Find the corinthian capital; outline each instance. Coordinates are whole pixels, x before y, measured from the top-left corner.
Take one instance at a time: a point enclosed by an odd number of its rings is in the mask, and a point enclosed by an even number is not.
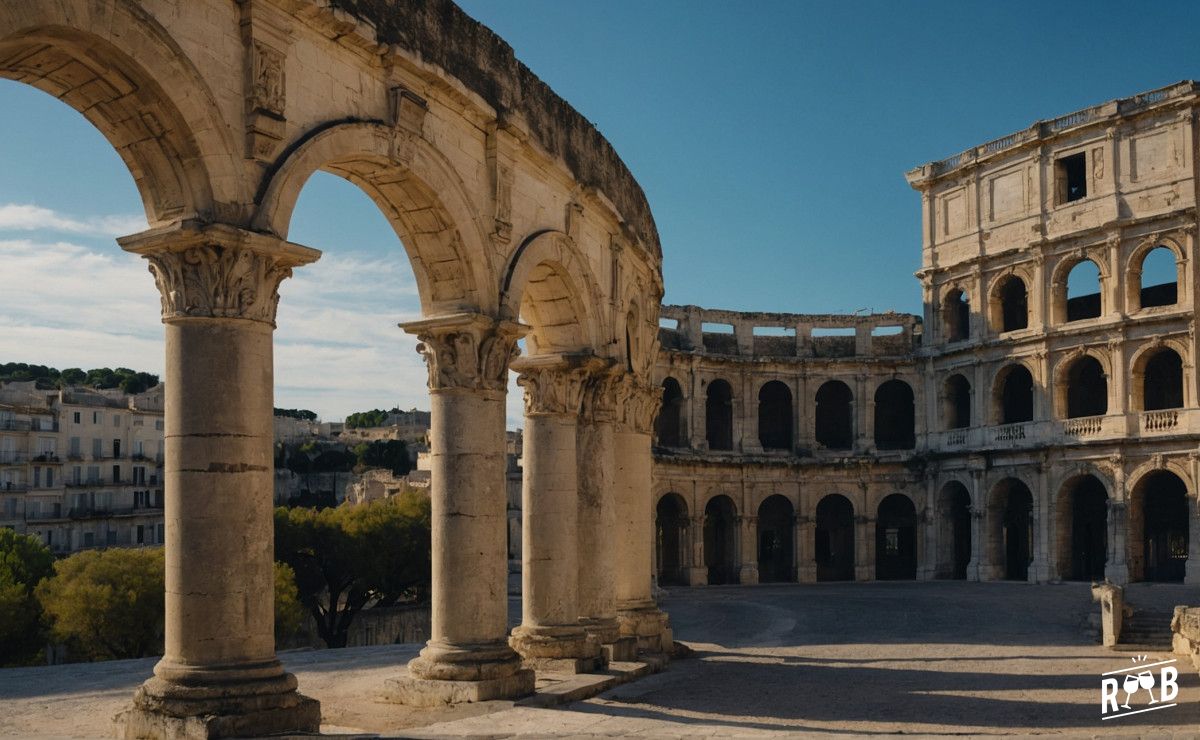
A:
[[[652,432],[657,415],[662,403],[662,388],[648,383],[631,373],[622,373],[616,387],[617,409],[617,422],[635,432],[648,434]]]
[[[482,314],[463,313],[400,324],[405,331],[418,337],[417,351],[425,358],[429,376],[428,383],[430,390],[460,389],[506,391],[509,366],[519,353],[517,342],[529,329],[514,322],[497,320]]]
[[[581,409],[581,420],[588,422],[611,423],[617,421],[617,413],[619,390],[625,372],[608,360],[606,363],[590,374],[585,383]]]
[[[595,372],[604,364],[604,360],[588,355],[549,355],[531,358],[514,363],[513,368],[520,373],[517,382],[525,391],[525,410],[527,415],[545,415],[552,414],[577,416],[581,413],[584,395]]]
[[[278,289],[283,280],[291,276],[293,268],[313,262],[321,256],[319,251],[260,234],[221,224],[201,224],[187,222],[162,229],[155,229],[118,240],[123,249],[145,257],[160,292],[163,322],[195,318],[219,318],[257,321],[274,326],[279,298]]]

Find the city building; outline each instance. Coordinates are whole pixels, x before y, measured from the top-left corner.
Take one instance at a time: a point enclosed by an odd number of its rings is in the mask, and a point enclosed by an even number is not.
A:
[[[1197,84],[1186,82],[1057,117],[907,173],[921,197],[923,318],[893,314],[830,316],[731,312],[664,306],[656,380],[664,389],[654,459],[657,576],[663,584],[903,578],[1200,582],[1200,545],[1196,507],[1200,420],[1195,356]]]
[[[91,548],[163,544],[164,536],[162,467],[163,463],[163,385],[130,396],[118,390],[99,390],[77,387],[54,390],[38,389],[34,382],[5,384],[0,389],[0,525],[38,537],[57,555]]]

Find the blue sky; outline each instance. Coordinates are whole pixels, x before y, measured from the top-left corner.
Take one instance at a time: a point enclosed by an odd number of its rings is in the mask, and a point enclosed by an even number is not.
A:
[[[506,0],[463,0],[462,8],[509,40],[520,58],[607,135],[647,193],[662,236],[668,302],[748,310],[831,312],[892,309],[919,313],[919,198],[903,180],[906,169],[1072,110],[1200,75],[1194,38],[1200,7],[1191,3],[876,2],[785,2]],[[124,365],[161,372],[162,356],[155,289],[143,266],[114,247],[112,237],[138,229],[141,205],[129,175],[107,144],[80,116],[41,92],[0,80],[0,260],[11,294],[0,306],[0,358],[58,365]],[[312,407],[328,419],[368,407],[426,405],[419,359],[394,324],[417,312],[412,276],[392,232],[365,196],[333,176],[321,176],[306,186],[289,238],[324,250],[327,256],[284,285],[277,348],[277,405]],[[518,405],[510,404],[510,423],[519,423]]]

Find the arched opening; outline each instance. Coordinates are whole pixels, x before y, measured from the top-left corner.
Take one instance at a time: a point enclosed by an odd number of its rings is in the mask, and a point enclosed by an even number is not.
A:
[[[1092,581],[1103,581],[1107,559],[1107,519],[1108,493],[1103,483],[1093,475],[1082,475],[1065,483],[1058,501],[1057,514],[1058,563],[1059,575],[1063,580]]]
[[[854,580],[855,554],[855,532],[853,504],[847,498],[839,494],[830,494],[821,499],[816,508],[815,553],[818,581],[839,581]]]
[[[963,484],[952,480],[944,486],[938,497],[939,524],[938,539],[938,578],[966,579],[972,551],[971,532],[971,501],[969,493]]]
[[[710,450],[728,451],[733,449],[733,424],[732,390],[730,384],[721,378],[710,382],[707,389],[706,402],[706,439]]]
[[[988,514],[990,522],[990,546],[994,576],[1007,580],[1023,581],[1028,579],[1033,544],[1032,520],[1033,497],[1028,487],[1017,478],[1005,478],[993,490]]]
[[[667,493],[660,498],[656,507],[656,554],[658,583],[662,585],[687,585],[687,579],[685,570],[688,522],[687,506],[681,495],[674,493]]]
[[[1021,278],[1015,275],[1010,275],[1004,278],[996,290],[995,299],[995,308],[993,314],[993,325],[998,332],[1010,332],[1027,328],[1029,323],[1028,295],[1025,283]]]
[[[1143,411],[1149,411],[1182,408],[1184,406],[1183,371],[1182,360],[1178,353],[1166,346],[1152,353],[1145,361],[1141,381],[1143,404]]]
[[[1157,246],[1147,252],[1143,258],[1140,267],[1140,289],[1139,294],[1141,308],[1174,305],[1178,302],[1178,268],[1175,252],[1164,246]]]
[[[944,428],[949,430],[966,428],[971,425],[971,387],[969,382],[962,374],[954,374],[945,381],[943,388],[943,422]]]
[[[876,580],[914,580],[916,576],[917,562],[916,533],[918,518],[914,504],[907,496],[897,493],[886,497],[880,502],[877,513],[876,534]]]
[[[791,391],[787,385],[780,381],[769,381],[762,386],[759,392],[758,423],[760,444],[764,450],[791,450],[793,443],[793,401]]]
[[[968,294],[961,289],[956,288],[948,293],[944,300],[942,311],[942,319],[945,336],[948,342],[962,341],[968,339],[970,335],[970,306]]]
[[[1102,366],[1097,359],[1089,355],[1085,355],[1071,364],[1066,373],[1066,418],[1073,418],[1103,415],[1107,413],[1108,403],[1108,390],[1106,377]]]
[[[881,384],[876,391],[874,415],[875,429],[875,443],[878,450],[900,450],[913,449],[915,445],[915,419],[914,396],[912,389],[906,382],[896,379],[892,379]]]
[[[1157,470],[1146,475],[1135,487],[1131,496],[1130,519],[1130,575],[1133,580],[1156,582],[1180,582],[1184,579],[1189,546],[1190,508],[1186,483],[1174,473],[1166,470]]]
[[[713,585],[737,583],[736,548],[736,510],[732,500],[728,496],[718,495],[709,500],[705,508],[704,541],[704,560],[708,573],[708,584]]]
[[[1102,303],[1100,273],[1099,267],[1093,261],[1085,259],[1076,264],[1068,273],[1066,288],[1066,321],[1069,322],[1099,317],[1102,312]]]
[[[790,501],[784,496],[776,494],[765,499],[759,507],[757,523],[758,527],[758,565],[760,582],[786,582],[795,580],[793,536],[794,524],[794,509]]]
[[[676,448],[685,446],[683,439],[683,394],[679,382],[672,377],[666,377],[662,383],[663,403],[656,422],[656,437],[658,446]]]
[[[1011,424],[1032,421],[1034,416],[1034,384],[1031,372],[1023,364],[1015,364],[1004,367],[997,376],[995,396],[996,409],[995,417],[1000,424]]]
[[[852,407],[853,395],[849,387],[841,381],[828,381],[821,385],[816,394],[815,425],[815,437],[817,442],[827,449],[845,450],[853,448],[853,411]]]

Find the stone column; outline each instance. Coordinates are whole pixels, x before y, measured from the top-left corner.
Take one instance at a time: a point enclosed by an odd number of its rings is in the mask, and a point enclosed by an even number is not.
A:
[[[809,516],[797,514],[795,518],[794,535],[795,559],[797,566],[797,581],[801,583],[815,583],[817,579],[815,555],[815,536],[816,524]]]
[[[522,669],[519,657],[507,643],[507,544],[505,410],[508,369],[523,329],[516,324],[473,313],[464,313],[406,323],[401,327],[420,338],[419,349],[428,367],[431,410],[430,451],[432,520],[431,637],[423,651],[408,664],[408,676],[387,681],[388,697],[401,703],[422,706],[518,697],[533,692],[534,672]]]
[[[586,384],[600,360],[591,356],[545,355],[515,362],[512,368],[521,373],[517,381],[525,390],[524,481],[522,495],[524,551],[522,573],[523,595],[522,624],[513,630],[510,643],[527,665],[537,670],[583,672],[594,670],[600,662],[601,646],[580,624],[578,514],[579,510],[578,423]],[[646,530],[648,554],[651,543],[651,529]],[[650,576],[650,559],[646,563],[646,578]],[[594,493],[594,479],[585,486]]]
[[[757,516],[746,515],[739,517],[740,535],[739,542],[740,546],[739,550],[740,554],[739,584],[757,584],[759,580],[759,571],[757,557]]]
[[[874,579],[874,561],[873,557],[875,532],[874,527],[874,520],[864,515],[859,515],[854,518],[855,526],[855,581],[869,581]]]
[[[1116,500],[1110,496],[1108,503],[1109,560],[1105,568],[1105,580],[1117,585],[1125,586],[1129,581],[1129,573],[1126,552],[1128,525],[1127,506],[1125,500]]]
[[[691,551],[690,566],[688,570],[688,586],[703,586],[708,584],[707,568],[705,566],[704,540],[705,518],[702,514],[691,519],[689,529],[691,536]]]
[[[296,693],[296,678],[285,672],[275,655],[273,585],[273,334],[279,286],[295,267],[316,261],[320,252],[225,225],[185,223],[120,239],[121,247],[146,258],[161,294],[166,349],[165,398],[165,650],[151,677],[135,693],[133,707],[117,717],[118,731],[126,737],[218,737],[317,732],[320,722],[320,703]]]
[[[619,377],[607,367],[586,378],[577,435],[578,505],[577,523],[578,539],[578,604],[580,619],[588,634],[605,647],[606,658],[618,660],[630,660],[636,658],[636,640],[620,643],[619,626],[616,616],[615,591],[617,551],[619,544],[616,530],[614,436],[616,412],[616,384]]]
[[[661,403],[661,391],[628,373],[622,375],[618,388],[618,424],[614,435],[617,536],[622,545],[618,550],[616,588],[618,619],[622,635],[637,637],[640,650],[652,652],[669,651],[673,645],[667,615],[659,610],[653,599],[650,580],[653,540],[653,508],[651,484],[651,431],[654,418]]]

